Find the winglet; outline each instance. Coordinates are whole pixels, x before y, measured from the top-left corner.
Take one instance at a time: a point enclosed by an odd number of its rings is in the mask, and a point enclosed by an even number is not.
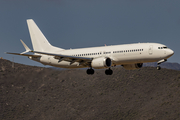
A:
[[[20,40],[26,50],[27,51],[20,53],[22,54],[33,51],[30,49],[29,48],[22,40]]]

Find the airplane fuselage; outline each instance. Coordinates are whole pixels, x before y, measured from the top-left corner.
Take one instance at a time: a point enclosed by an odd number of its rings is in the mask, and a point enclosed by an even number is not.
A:
[[[139,63],[156,62],[160,60],[169,58],[172,55],[173,51],[165,46],[165,45],[157,43],[136,43],[138,44],[134,44],[114,45],[110,46],[94,47],[87,48],[73,49],[65,50],[55,51],[56,54],[59,54],[73,56],[90,58],[94,59],[95,58],[104,57],[108,57],[112,59],[112,66],[117,65],[132,64]],[[59,60],[54,58],[53,56],[43,55],[40,59],[32,58],[34,60],[42,63],[46,65],[49,65],[57,67],[68,68],[82,68],[87,66],[85,66],[79,65],[79,62],[74,62],[73,64],[69,64],[71,63],[67,61],[60,61],[59,63]],[[163,49],[158,49],[161,48]]]

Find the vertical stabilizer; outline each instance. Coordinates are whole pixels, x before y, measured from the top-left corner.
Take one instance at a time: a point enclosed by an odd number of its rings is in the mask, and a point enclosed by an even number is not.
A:
[[[63,50],[63,49],[52,46],[48,41],[41,31],[36,24],[32,19],[28,19],[27,22],[28,26],[31,39],[34,51],[50,52],[54,52],[56,51]]]

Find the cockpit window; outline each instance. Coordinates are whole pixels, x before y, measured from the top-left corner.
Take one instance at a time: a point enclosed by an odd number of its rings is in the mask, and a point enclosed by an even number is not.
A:
[[[165,46],[163,47],[158,47],[158,49],[165,49],[169,48]]]

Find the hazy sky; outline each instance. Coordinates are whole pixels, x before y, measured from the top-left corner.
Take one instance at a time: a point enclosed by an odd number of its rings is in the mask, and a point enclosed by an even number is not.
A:
[[[4,54],[4,52],[23,52],[25,50],[20,41],[21,38],[32,50],[32,46],[26,21],[26,19],[33,19],[42,31],[52,45],[66,49],[73,48],[78,48],[98,46],[121,44],[143,42],[141,43],[152,42],[161,43],[166,45],[175,51],[175,54],[167,61],[172,62],[176,62],[180,63],[180,0],[0,0],[0,57],[11,60],[14,56],[14,61],[19,63],[42,66],[41,64],[33,61],[25,57]]]

